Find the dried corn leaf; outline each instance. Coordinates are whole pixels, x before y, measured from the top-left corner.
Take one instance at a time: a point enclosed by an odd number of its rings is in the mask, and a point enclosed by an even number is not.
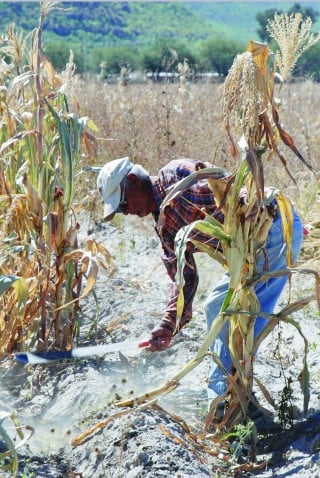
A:
[[[196,247],[197,250],[206,253],[210,257],[218,262],[224,267],[226,267],[227,263],[225,258],[223,254],[216,249],[218,248],[214,248],[211,246],[202,242],[200,242],[194,239],[191,239],[192,244]]]
[[[293,211],[293,207],[290,201],[279,191],[276,196],[277,203],[278,205],[282,223],[282,229],[284,242],[287,246],[286,255],[286,259],[288,267],[293,267],[294,265],[292,254],[292,235],[294,218]]]
[[[225,214],[226,210],[225,206],[227,195],[231,187],[234,180],[234,176],[230,175],[229,177],[216,179],[210,178],[208,179],[208,183],[210,188],[213,192],[216,204],[219,209]]]
[[[282,127],[279,120],[279,115],[274,102],[273,101],[272,108],[272,116],[281,138],[284,144],[289,147],[298,158],[314,173],[315,173],[312,167],[304,158],[300,152],[295,145],[293,139]]]
[[[106,270],[110,269],[110,277],[114,272],[114,263],[112,255],[109,252],[102,244],[92,240],[87,240],[85,245],[85,249],[89,251],[92,251],[94,255],[101,254],[105,262],[99,259],[96,259],[99,261],[99,265],[105,269]]]
[[[252,174],[253,179],[255,183],[256,191],[256,197],[258,204],[262,203],[264,196],[264,190],[265,186],[264,179],[264,174],[263,163],[261,159],[257,154],[255,150],[251,148],[246,151],[246,160],[248,164],[250,170]]]
[[[267,44],[258,42],[251,40],[248,42],[247,49],[248,52],[252,53],[253,58],[260,70],[264,78],[265,78],[266,80],[268,71],[267,70],[267,63],[269,55],[269,48]]]
[[[230,174],[223,168],[213,167],[208,167],[194,172],[174,185],[171,190],[166,196],[161,206],[160,213],[158,221],[158,225],[160,234],[161,234],[165,219],[165,210],[166,206],[170,205],[174,200],[182,194],[194,184],[198,181],[211,178],[217,179],[225,177]]]
[[[14,135],[8,140],[1,145],[0,150],[0,155],[2,155],[6,149],[25,138],[25,137],[38,134],[38,131],[34,130],[29,130],[31,131],[26,131],[20,132]]]

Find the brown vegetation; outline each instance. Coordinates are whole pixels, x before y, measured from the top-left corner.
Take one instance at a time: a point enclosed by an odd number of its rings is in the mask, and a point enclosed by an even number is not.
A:
[[[255,204],[255,198],[262,199],[264,182],[249,163],[248,154],[259,156],[266,151],[263,168],[257,160],[259,172],[264,172],[267,185],[272,185],[285,192],[294,200],[305,221],[312,222],[308,253],[311,258],[319,252],[314,240],[319,227],[318,180],[312,170],[318,172],[318,120],[319,84],[311,83],[281,85],[281,103],[276,98],[267,73],[250,60],[255,74],[254,83],[260,83],[254,97],[250,86],[243,96],[244,86],[243,76],[236,80],[227,111],[240,129],[232,137],[229,116],[226,136],[226,116],[221,100],[226,97],[223,85],[208,82],[188,84],[182,74],[179,83],[107,84],[92,78],[82,79],[75,77],[72,59],[59,81],[50,63],[41,56],[41,20],[36,45],[32,44],[28,75],[4,71],[0,108],[4,117],[1,139],[0,188],[2,202],[0,246],[7,253],[0,265],[0,272],[4,283],[0,305],[1,352],[10,352],[19,347],[72,348],[76,328],[78,301],[92,290],[99,267],[112,268],[109,252],[93,241],[87,241],[86,249],[78,249],[77,236],[78,224],[76,214],[79,206],[92,210],[102,207],[102,201],[94,193],[96,176],[86,170],[86,166],[98,166],[116,157],[129,156],[133,162],[142,163],[153,174],[169,160],[180,157],[189,157],[210,162],[233,171],[234,189],[226,205],[224,232],[229,234],[224,252],[231,279],[228,300],[214,329],[209,332],[194,361],[176,375],[176,382],[164,384],[166,392],[172,390],[183,376],[203,358],[222,325],[222,313],[232,317],[244,313],[249,317],[243,294],[248,284],[245,268],[254,237],[248,225],[235,216],[240,186],[246,185],[250,204]],[[232,383],[232,389],[239,388],[233,410],[238,411],[240,403],[244,417],[252,389],[251,374],[253,352],[252,339],[253,324],[249,320],[240,335],[250,337],[251,348],[242,353],[242,345],[235,341],[232,354],[239,378],[244,377],[242,387]],[[241,167],[236,145],[242,134],[247,144],[246,171]],[[289,305],[286,315],[303,306],[302,302]],[[229,415],[225,423],[230,426],[238,422]],[[234,322],[234,337],[238,336],[238,324]],[[19,44],[23,41],[12,32],[13,39]],[[248,364],[246,374],[242,370],[242,361]],[[86,285],[82,291],[82,278],[86,279]],[[251,315],[256,316],[259,309],[254,309]],[[304,159],[297,152],[291,137]],[[282,162],[272,160],[277,155]],[[161,386],[154,396],[162,392]],[[253,233],[257,224],[252,223]],[[149,397],[142,397],[143,404]]]
[[[210,82],[190,83],[183,92],[177,83],[160,84],[162,83],[130,84],[125,87],[118,85],[103,83],[91,77],[78,82],[76,92],[83,109],[82,113],[88,115],[99,128],[97,164],[103,164],[109,160],[127,155],[131,157],[134,162],[138,162],[148,167],[151,174],[155,174],[160,167],[172,158],[189,157],[209,161],[220,167],[230,167],[230,155],[229,145],[222,124],[222,106],[221,102],[223,85]],[[304,154],[305,158],[315,169],[319,169],[317,158],[320,142],[318,131],[319,125],[318,104],[320,104],[320,85],[311,81],[301,83],[291,83],[282,87],[280,112],[282,124],[295,139],[295,143]],[[287,147],[281,146],[283,153],[293,174],[299,173],[299,186],[309,183],[312,176],[308,170],[304,170]],[[288,179],[279,167],[278,173],[269,175],[269,180],[274,184],[277,177],[277,186],[285,185],[293,188],[293,183],[288,185]]]
[[[141,163],[153,174],[171,158],[188,157],[209,161],[220,167],[231,168],[232,163],[229,144],[222,126],[222,106],[221,102],[223,85],[210,82],[189,84],[183,92],[178,83],[160,84],[130,84],[125,87],[99,82],[94,78],[78,81],[76,92],[83,109],[82,113],[91,117],[99,129],[97,137],[97,153],[95,163],[101,165],[110,160],[127,155],[135,162]],[[281,124],[295,140],[295,144],[303,154],[305,159],[316,171],[320,170],[318,159],[320,145],[319,128],[320,85],[311,81],[301,83],[289,83],[282,86],[280,112]],[[266,184],[274,186],[284,191],[297,203],[297,207],[308,223],[315,219],[312,212],[316,200],[317,182],[314,176],[295,156],[285,145],[279,145],[280,150],[287,161],[288,167],[298,183],[299,190],[277,162],[270,161],[270,168],[265,167]]]

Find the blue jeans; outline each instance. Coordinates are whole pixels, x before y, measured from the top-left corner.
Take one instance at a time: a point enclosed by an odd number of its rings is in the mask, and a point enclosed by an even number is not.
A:
[[[274,220],[267,237],[265,248],[269,263],[269,271],[274,271],[286,268],[286,247],[284,247],[281,221],[279,212]],[[286,274],[284,276],[276,278],[271,278],[264,282],[259,282],[255,287],[255,291],[260,304],[260,311],[266,313],[272,313],[288,279]],[[220,282],[206,300],[204,306],[207,323],[207,330],[209,330],[213,322],[219,313],[224,299],[228,290],[229,284],[229,275],[225,274]],[[221,330],[219,335],[211,346],[211,350],[217,354],[227,371],[230,371],[231,365],[231,359],[228,348],[228,320]],[[209,375],[208,397],[213,398],[218,395],[225,393],[227,388],[226,379],[224,372],[212,359],[210,377]],[[292,238],[292,254],[294,262],[297,261],[301,247],[303,235],[303,227],[300,218],[294,210],[294,218]],[[268,322],[267,318],[257,316],[254,328],[254,335],[257,336]],[[262,272],[265,261],[263,254],[257,256],[256,269],[257,273]]]

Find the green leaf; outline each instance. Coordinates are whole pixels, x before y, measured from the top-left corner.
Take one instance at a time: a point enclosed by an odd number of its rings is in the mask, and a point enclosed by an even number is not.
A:
[[[2,143],[1,147],[0,148],[0,155],[2,155],[5,150],[10,147],[17,142],[24,139],[25,137],[38,134],[39,133],[35,130],[31,130],[29,131],[23,131],[18,133],[14,136],[8,139],[6,142]]]
[[[92,119],[88,118],[86,118],[85,126],[95,133],[99,133],[99,130],[95,123],[94,123]]]
[[[61,150],[63,162],[63,166],[66,173],[65,176],[65,197],[66,209],[68,210],[70,206],[72,201],[73,189],[73,176],[72,153],[71,140],[69,131],[66,123],[50,104],[45,98],[45,101],[50,111],[56,122],[59,133],[61,146]]]
[[[6,419],[10,419],[12,415],[8,412],[1,412],[0,421],[0,436],[3,441],[12,455],[12,471],[13,475],[11,475],[15,478],[17,476],[18,468],[18,455],[16,451],[14,442],[13,441],[7,432],[2,425],[2,424]]]
[[[223,267],[226,267],[227,263],[225,258],[221,252],[217,251],[217,249],[212,246],[196,240],[195,239],[191,239],[191,241],[197,249],[198,250],[207,254],[213,259],[218,261]]]
[[[2,275],[1,277],[0,275],[0,295],[1,295],[14,285],[14,283],[20,279],[22,279],[20,277],[11,275],[5,275],[7,276]]]
[[[193,226],[190,230],[195,229],[205,234],[206,234],[214,239],[217,239],[224,243],[225,245],[230,246],[231,244],[232,237],[224,232],[223,227],[219,222],[217,226],[215,223],[209,222],[206,217],[206,219],[204,220],[195,221],[192,225]]]
[[[24,306],[26,303],[28,299],[29,289],[26,279],[21,277],[21,278],[14,283],[13,286],[17,293],[18,298],[19,312],[21,312],[21,310]]]

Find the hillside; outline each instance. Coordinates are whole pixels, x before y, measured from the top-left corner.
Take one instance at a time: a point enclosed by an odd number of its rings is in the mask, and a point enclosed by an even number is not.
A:
[[[59,6],[63,7],[64,11],[58,10],[51,13],[47,18],[44,30],[44,40],[63,38],[72,46],[81,45],[87,49],[92,47],[125,44],[150,45],[157,37],[166,37],[176,39],[182,39],[193,42],[217,35],[243,42],[247,42],[251,38],[258,39],[256,32],[258,25],[255,17],[257,13],[273,7],[287,11],[295,2],[225,2],[89,2],[62,2]],[[0,2],[0,31],[4,31],[7,25],[13,22],[26,31],[30,31],[38,25],[39,2]],[[320,6],[318,2],[303,2],[303,6],[310,6],[320,12]]]
[[[316,1],[310,2],[291,2],[249,1],[220,1],[216,2],[196,2],[188,4],[190,7],[208,21],[217,24],[229,37],[237,40],[246,42],[251,38],[259,40],[256,31],[258,27],[256,16],[259,12],[263,12],[270,9],[277,9],[286,12],[296,3],[300,3],[301,7],[312,7],[315,11],[320,12],[320,3]],[[315,31],[320,31],[320,21],[318,20],[313,26]]]
[[[216,29],[214,20],[207,21],[200,13],[183,3],[154,3],[124,2],[118,3],[110,2],[64,2],[60,4],[64,9],[51,12],[45,22],[44,37],[50,39],[61,37],[75,44],[83,44],[87,47],[100,45],[107,46],[126,43],[135,43],[140,45],[149,44],[157,37],[182,38],[192,41],[202,39],[213,33]],[[0,29],[3,30],[10,23],[15,22],[17,26],[29,31],[37,26],[39,7],[38,2],[0,2]]]

